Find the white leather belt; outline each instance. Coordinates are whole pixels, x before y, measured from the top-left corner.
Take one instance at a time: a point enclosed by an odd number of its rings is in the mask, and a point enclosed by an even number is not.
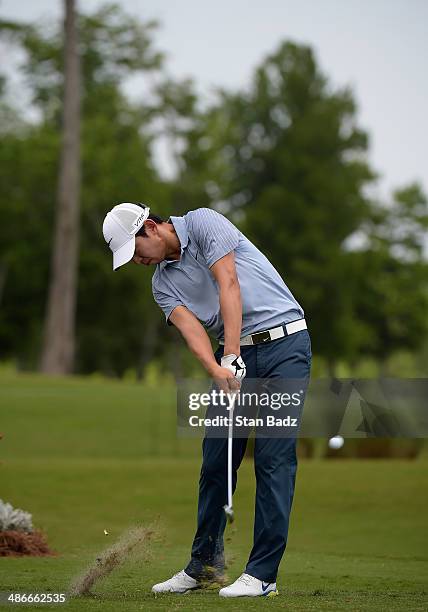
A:
[[[301,319],[267,330],[254,333],[241,338],[240,343],[241,346],[247,346],[261,344],[287,336],[291,335],[299,331],[307,329],[307,325],[305,319]],[[219,345],[224,345],[224,341],[219,341]]]

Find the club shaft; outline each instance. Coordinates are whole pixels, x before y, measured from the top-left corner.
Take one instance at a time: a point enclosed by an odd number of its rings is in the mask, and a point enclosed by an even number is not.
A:
[[[236,397],[236,393],[230,400],[229,409],[229,416],[228,439],[228,504],[229,508],[232,508],[232,472],[233,450],[233,423],[234,405]]]

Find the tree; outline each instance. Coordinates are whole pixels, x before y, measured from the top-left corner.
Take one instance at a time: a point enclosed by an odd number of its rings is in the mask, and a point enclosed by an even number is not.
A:
[[[100,233],[105,212],[118,201],[144,201],[162,216],[208,205],[228,214],[271,259],[306,310],[315,350],[329,361],[332,371],[337,360],[353,361],[368,354],[382,358],[404,346],[414,351],[426,337],[426,294],[427,272],[422,250],[426,229],[426,197],[416,185],[399,189],[387,206],[367,198],[365,188],[375,177],[365,158],[369,138],[357,125],[353,93],[345,89],[333,90],[308,47],[284,43],[256,69],[251,85],[246,91],[220,92],[213,106],[201,111],[193,84],[162,78],[162,57],[153,46],[152,23],[140,23],[116,6],[104,6],[92,14],[79,14],[82,91],[81,143],[82,175],[77,301],[75,372],[100,372],[117,377],[137,367],[140,377],[151,358],[171,367],[170,355],[177,365],[177,347],[151,295],[150,271],[130,265],[112,274],[111,255]],[[40,350],[40,332],[49,277],[48,265],[55,220],[55,189],[60,145],[63,38],[55,27],[4,23],[0,33],[17,42],[26,55],[22,69],[41,119],[31,124],[15,111],[0,76],[0,180],[2,187],[0,237],[0,357],[15,359],[20,368],[33,368]],[[178,175],[168,182],[159,178],[153,159],[153,143],[166,136],[173,148]],[[123,82],[129,75],[143,75],[157,70],[157,86],[132,104],[124,93]],[[352,240],[359,232],[365,240],[359,249],[352,248]],[[186,373],[195,365],[182,359]]]
[[[58,186],[58,198],[48,300],[46,313],[44,341],[41,359],[41,370],[46,373],[67,374],[73,370],[75,350],[75,310],[76,306],[79,229],[80,155],[80,62],[78,48],[78,38],[74,0],[65,0],[65,20],[64,24],[65,52],[63,124],[63,129]]]
[[[355,302],[357,316],[368,323],[373,333],[361,339],[360,354],[375,356],[384,367],[389,356],[397,350],[405,350],[416,351],[422,349],[428,333],[428,266],[425,254],[425,239],[428,226],[428,200],[420,185],[414,183],[394,191],[391,203],[378,203],[371,221],[364,226],[367,243],[355,256],[359,262],[359,290]]]
[[[271,260],[304,307],[312,333],[314,350],[325,357],[333,368],[336,360],[349,358],[357,350],[362,324],[353,321],[355,288],[350,272],[354,263],[346,248],[346,241],[360,226],[370,212],[370,203],[363,190],[375,177],[365,158],[368,142],[367,134],[358,127],[356,121],[356,107],[351,91],[344,89],[334,91],[318,67],[312,49],[287,42],[283,44],[258,67],[248,90],[234,93],[220,92],[219,102],[202,116],[185,152],[187,175],[198,174],[200,191],[216,207],[238,222],[244,231]]]
[[[148,201],[161,215],[169,209],[169,187],[159,181],[151,156],[152,137],[147,125],[148,109],[144,104],[130,104],[121,88],[127,75],[159,69],[163,57],[153,49],[151,34],[154,23],[139,23],[116,7],[104,6],[94,14],[78,16],[82,67],[82,106],[81,139],[82,176],[80,228],[79,279],[77,301],[77,319],[76,372],[92,372],[98,370],[111,375],[121,375],[139,362],[144,366],[146,330],[157,319],[162,320],[151,298],[150,273],[131,267],[112,273],[111,254],[102,237],[101,229],[104,215],[111,206],[120,201]],[[49,248],[54,227],[55,190],[54,186],[60,147],[59,128],[63,41],[53,26],[5,24],[2,37],[11,36],[26,53],[22,71],[32,94],[33,103],[41,113],[41,119],[33,125],[24,122],[0,141],[0,176],[4,198],[0,203],[2,218],[0,230],[2,253],[1,262],[5,262],[6,276],[0,319],[0,344],[3,357],[14,357],[21,368],[33,368],[40,345],[40,332],[48,275]],[[158,357],[166,350],[163,325],[152,352]],[[2,102],[6,106],[7,96],[3,91]]]

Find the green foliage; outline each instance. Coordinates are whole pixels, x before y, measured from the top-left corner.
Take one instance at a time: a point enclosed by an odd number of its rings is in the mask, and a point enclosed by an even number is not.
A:
[[[136,367],[140,375],[151,359],[178,375],[197,371],[194,358],[181,358],[185,349],[166,325],[151,296],[149,270],[128,266],[113,274],[110,254],[100,232],[105,213],[115,202],[145,200],[156,213],[166,216],[209,205],[229,215],[274,264],[304,308],[311,329],[313,349],[332,370],[338,361],[354,364],[371,356],[384,361],[398,350],[418,351],[427,343],[427,267],[424,248],[428,219],[426,195],[417,183],[396,189],[391,203],[376,202],[366,194],[377,176],[367,163],[368,134],[358,126],[356,102],[350,89],[333,89],[310,47],[284,42],[257,67],[247,91],[219,91],[215,103],[201,111],[193,82],[172,80],[164,74],[162,54],[154,47],[155,22],[140,22],[115,5],[105,5],[92,14],[79,14],[80,49],[82,60],[82,189],[77,331],[77,371],[121,376]],[[26,53],[21,70],[41,118],[32,124],[11,105],[5,77],[0,76],[0,181],[2,186],[0,240],[0,356],[15,360],[22,369],[37,365],[48,279],[57,178],[63,78],[63,43],[60,24],[21,24],[0,22],[0,34],[6,45],[16,45]],[[138,104],[129,102],[124,93],[124,81],[131,76],[143,76],[157,70],[156,83]],[[160,138],[167,144],[178,173],[173,181],[160,180],[153,159],[153,151]],[[362,239],[362,246],[352,247],[355,237]]]
[[[10,357],[14,356],[22,367],[35,364],[38,354],[41,323],[48,279],[58,154],[58,134],[47,125],[28,126],[18,134],[8,134],[0,140],[0,181],[2,185],[2,198],[0,203],[2,219],[0,232],[2,283],[0,317],[0,341],[3,356]]]
[[[428,322],[428,266],[424,253],[424,242],[428,225],[428,201],[418,184],[412,184],[394,192],[392,203],[388,206],[380,206],[376,216],[378,222],[368,228],[369,248],[359,253],[361,286],[357,308],[359,318],[367,321],[371,329],[377,331],[361,345],[363,352],[372,354],[383,362],[397,350],[406,349],[415,351],[422,348],[427,336]]]
[[[106,4],[92,14],[81,14],[78,19],[79,39],[79,49],[82,67],[82,96],[89,105],[96,100],[100,106],[100,96],[105,92],[104,88],[107,83],[114,89],[118,88],[127,76],[161,68],[163,55],[153,47],[152,33],[157,27],[156,21],[140,22],[126,13],[116,4]],[[33,103],[42,111],[45,118],[60,121],[64,55],[62,31],[58,23],[38,24],[19,24],[2,21],[0,25],[0,32],[6,40],[15,41],[25,53],[26,58],[21,68],[32,93]]]
[[[394,211],[383,212],[366,194],[368,186],[377,178],[367,161],[368,135],[357,126],[355,101],[349,89],[334,90],[320,70],[310,47],[285,42],[257,68],[247,92],[220,92],[218,103],[198,118],[195,129],[189,134],[184,158],[186,163],[181,179],[183,185],[194,183],[189,190],[191,201],[208,199],[214,207],[227,212],[274,264],[304,307],[313,337],[313,350],[325,358],[333,371],[336,362],[342,360],[354,362],[363,354],[385,355],[401,347],[416,348],[426,336],[427,326],[422,313],[426,303],[426,267],[421,258],[426,225],[426,199],[420,188],[415,185],[396,191]],[[362,253],[351,249],[352,239],[360,232],[370,241],[370,250]],[[380,261],[372,234],[385,241],[389,261]],[[418,264],[410,264],[406,253],[418,257]],[[386,342],[384,326],[395,339]]]
[[[143,193],[148,202],[156,202],[160,214],[166,209],[168,186],[161,184],[152,163],[149,134],[144,129],[141,110],[130,106],[120,87],[126,75],[156,68],[160,63],[161,55],[153,50],[149,33],[154,24],[138,24],[116,7],[108,6],[91,16],[81,16],[80,23],[84,86],[82,133],[82,198],[80,264],[78,299],[78,371],[102,370],[118,376],[134,364],[141,349],[145,326],[153,315],[148,271],[129,268],[113,275],[110,251],[106,247],[101,231],[104,215],[113,204],[122,201],[139,201]],[[7,33],[11,32],[26,51],[27,59],[23,68],[33,95],[33,101],[42,111],[42,122],[5,135],[0,145],[1,181],[4,186],[1,205],[3,222],[1,232],[4,293],[0,322],[0,334],[3,356],[14,356],[22,367],[34,367],[37,363],[48,280],[59,149],[59,114],[62,79],[62,41],[59,30],[32,26],[13,27],[9,25]]]

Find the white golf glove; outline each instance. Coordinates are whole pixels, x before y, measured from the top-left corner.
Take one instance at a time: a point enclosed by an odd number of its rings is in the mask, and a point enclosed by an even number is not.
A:
[[[234,354],[229,354],[222,357],[221,362],[221,367],[225,368],[232,372],[235,378],[240,381],[245,377],[246,373],[246,367],[242,357]]]

